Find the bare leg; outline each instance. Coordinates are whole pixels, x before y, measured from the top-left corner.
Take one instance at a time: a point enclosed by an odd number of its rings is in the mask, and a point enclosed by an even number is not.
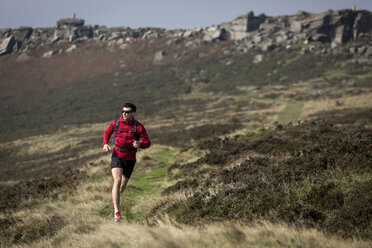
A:
[[[124,191],[129,180],[129,179],[124,176],[124,175],[123,173],[122,177],[120,189],[120,193],[122,193]]]
[[[113,180],[114,180],[113,184],[112,193],[112,197],[114,205],[115,212],[117,212],[119,208],[120,196],[120,191],[119,191],[121,183],[122,173],[123,172],[122,168],[114,168],[110,171],[112,171]]]

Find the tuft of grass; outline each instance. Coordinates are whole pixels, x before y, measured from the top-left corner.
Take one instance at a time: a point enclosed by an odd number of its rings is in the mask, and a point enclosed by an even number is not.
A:
[[[36,240],[43,238],[50,238],[64,226],[65,226],[65,220],[60,216],[52,216],[49,218],[37,218],[29,220],[25,222],[19,219],[15,220],[11,218],[7,220],[1,220],[1,233],[0,237],[1,243],[1,247],[5,247],[10,246],[15,244],[30,243]],[[6,227],[5,222],[10,222],[8,221],[17,223],[15,223],[6,229],[2,228]]]
[[[95,232],[84,235],[74,236],[69,240],[63,243],[64,246],[85,247],[104,247],[108,245],[114,247],[151,247],[155,248],[166,247],[183,247],[187,248],[222,247],[230,248],[249,247],[257,248],[266,247],[285,247],[294,248],[298,247],[329,248],[365,248],[370,247],[370,243],[358,240],[342,240],[337,237],[324,234],[314,229],[298,229],[282,224],[271,224],[266,222],[250,225],[245,225],[241,223],[223,222],[199,226],[175,225],[165,223],[156,227],[149,227],[136,224],[132,224],[126,223],[122,225],[105,224],[100,226]]]

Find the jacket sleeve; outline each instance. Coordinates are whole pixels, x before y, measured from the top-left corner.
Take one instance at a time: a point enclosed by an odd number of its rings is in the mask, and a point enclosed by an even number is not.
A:
[[[106,130],[104,134],[103,143],[102,145],[108,144],[109,142],[110,137],[115,130],[116,121],[113,121],[110,125]]]
[[[140,143],[140,147],[141,149],[145,149],[149,147],[150,147],[151,143],[151,142],[147,133],[146,130],[142,124],[140,127],[140,137],[142,140]]]

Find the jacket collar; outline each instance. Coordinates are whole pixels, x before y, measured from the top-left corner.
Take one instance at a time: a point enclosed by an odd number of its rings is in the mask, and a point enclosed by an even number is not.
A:
[[[121,115],[119,119],[121,123],[122,122],[125,124],[130,125],[134,124],[135,119],[133,116],[131,120],[127,121],[123,119],[123,115],[122,117]]]

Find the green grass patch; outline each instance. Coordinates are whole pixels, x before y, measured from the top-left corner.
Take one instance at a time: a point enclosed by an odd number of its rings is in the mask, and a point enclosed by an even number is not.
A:
[[[295,102],[286,102],[286,106],[285,107],[278,115],[278,117],[277,122],[280,124],[286,124],[290,122],[297,122],[299,119],[303,106],[303,102],[299,102],[297,101]]]
[[[324,73],[325,76],[329,78],[349,78],[353,76],[350,76],[345,70],[339,69],[335,69],[337,70],[331,70]]]
[[[154,156],[153,157],[154,160],[165,163],[168,163],[170,158],[174,157],[176,155],[180,152],[180,149],[176,149],[178,148],[174,149],[166,149],[160,152]]]

